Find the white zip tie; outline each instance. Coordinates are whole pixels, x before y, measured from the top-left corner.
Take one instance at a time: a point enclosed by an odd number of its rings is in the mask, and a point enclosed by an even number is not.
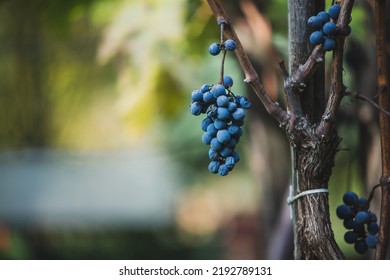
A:
[[[327,193],[329,192],[328,189],[323,188],[317,189],[307,190],[300,193],[294,196],[292,196],[293,192],[293,188],[291,184],[290,189],[290,195],[287,199],[288,206],[289,204],[290,206],[290,217],[292,220],[293,216],[293,210],[292,206],[293,202],[303,196],[311,194],[320,193]]]

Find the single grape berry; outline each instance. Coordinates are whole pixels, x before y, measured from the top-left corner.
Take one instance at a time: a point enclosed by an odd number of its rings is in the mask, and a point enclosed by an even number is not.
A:
[[[232,39],[227,39],[225,42],[225,49],[230,51],[234,51],[236,48],[236,42]]]
[[[219,161],[213,161],[215,160],[211,161],[208,167],[208,169],[210,172],[215,174],[219,172],[218,171],[220,165]]]
[[[194,90],[191,95],[191,100],[194,101],[202,101],[203,99],[203,92],[200,90]]]
[[[356,252],[360,254],[363,254],[367,252],[368,248],[367,244],[366,244],[365,240],[359,240],[355,243],[354,247]]]
[[[357,240],[358,238],[358,234],[356,232],[352,231],[347,231],[344,235],[344,239],[346,243],[350,244],[354,244]]]
[[[221,143],[225,144],[229,142],[231,138],[231,134],[227,131],[229,130],[223,129],[225,130],[219,130],[217,133],[217,140]]]
[[[211,149],[215,150],[213,151],[218,151],[222,150],[223,146],[222,143],[220,143],[216,137],[212,139],[210,145]]]
[[[317,16],[313,16],[308,19],[308,25],[311,29],[315,30],[319,30],[321,29],[323,24],[322,23],[321,19]]]
[[[190,107],[190,110],[192,114],[196,116],[201,114],[203,108],[201,104],[197,102],[193,102]]]
[[[317,15],[320,19],[322,23],[323,24],[324,24],[330,21],[330,17],[329,13],[325,12],[326,11],[322,11],[317,14]]]
[[[339,205],[336,210],[336,212],[337,216],[341,219],[347,219],[352,217],[353,215],[353,213],[350,207],[346,205],[342,204],[344,205]]]
[[[369,220],[370,215],[369,214],[367,211],[360,211],[356,214],[355,219],[355,220],[358,224],[359,223],[363,224],[368,222]]]
[[[356,193],[349,191],[344,194],[342,200],[343,198],[343,201],[346,205],[353,206],[357,204],[359,199]]]
[[[334,39],[329,37],[326,37],[324,40],[323,44],[322,44],[324,51],[331,51],[335,49],[336,43]]]
[[[212,43],[209,47],[208,51],[211,55],[215,56],[219,54],[221,50],[220,45],[216,43]]]
[[[217,106],[220,107],[227,107],[229,102],[229,97],[225,95],[222,95],[218,97],[217,100]]]
[[[377,234],[379,230],[379,226],[376,222],[372,222],[370,223],[369,223],[367,227],[367,231],[371,234]]]
[[[312,45],[317,45],[321,44],[324,40],[324,35],[322,31],[317,31],[313,32],[310,36],[309,40]]]
[[[324,24],[323,29],[322,29],[325,35],[331,36],[335,34],[337,30],[336,24],[333,22],[328,22]]]
[[[227,76],[224,76],[223,82],[225,87],[227,88],[231,88],[233,85],[233,81],[232,77],[225,75]]]
[[[370,234],[366,237],[365,241],[368,247],[371,248],[376,248],[376,247],[378,240],[378,239],[376,234]]]
[[[233,112],[233,119],[236,120],[243,120],[245,117],[245,111],[241,108],[237,108],[235,112]]]
[[[213,95],[216,99],[217,98],[222,95],[226,95],[226,91],[224,86],[220,84],[215,84],[211,89],[210,91]]]
[[[213,135],[212,137],[209,133],[205,132],[202,137],[202,142],[207,145],[210,145],[212,138],[213,140]]]
[[[340,5],[336,4],[335,4],[330,7],[328,12],[330,16],[333,20],[337,20],[338,17],[341,9]]]
[[[203,95],[203,101],[207,103],[209,103],[213,102],[214,98],[214,96],[212,92],[208,91],[209,92],[205,92]]]
[[[221,176],[225,176],[229,173],[229,169],[227,165],[225,164],[223,164],[219,166],[218,172]]]

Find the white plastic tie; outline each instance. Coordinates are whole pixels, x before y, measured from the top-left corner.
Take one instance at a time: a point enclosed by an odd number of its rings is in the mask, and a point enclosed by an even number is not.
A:
[[[329,192],[328,189],[323,188],[304,191],[294,196],[292,196],[293,192],[293,189],[291,185],[290,188],[290,195],[287,199],[288,206],[289,204],[290,206],[290,214],[291,220],[293,217],[293,212],[292,205],[294,201],[306,195],[314,194],[319,193],[327,193]]]

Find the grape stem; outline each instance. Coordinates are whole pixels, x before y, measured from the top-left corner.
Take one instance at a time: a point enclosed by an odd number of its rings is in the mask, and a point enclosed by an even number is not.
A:
[[[365,101],[369,103],[380,111],[388,116],[390,116],[390,112],[386,110],[373,101],[373,98],[370,98],[357,91],[353,92],[345,92],[344,96],[350,96],[356,98],[356,99]],[[376,96],[377,96],[386,89],[384,87],[380,87],[378,92]]]
[[[219,23],[220,29],[220,46],[222,49],[222,56],[220,74],[220,84],[223,85],[224,85],[224,66],[226,55],[226,50],[223,46],[224,42],[224,28],[226,23],[227,22],[223,21]]]

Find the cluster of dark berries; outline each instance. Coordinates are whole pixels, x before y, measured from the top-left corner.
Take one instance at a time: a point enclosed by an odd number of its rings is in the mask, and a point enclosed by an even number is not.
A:
[[[234,51],[236,48],[236,42],[232,39],[227,39],[226,41],[221,44],[216,43],[212,43],[209,47],[209,53],[214,56],[218,55],[221,51],[222,50]]]
[[[243,133],[242,127],[246,114],[245,110],[250,108],[251,104],[246,97],[238,95],[234,95],[230,90],[233,84],[233,79],[229,76],[224,76],[224,84],[204,85],[199,89],[193,91],[191,96],[192,102],[190,108],[192,114],[197,116],[203,113],[208,116],[201,122],[201,127],[204,132],[202,138],[202,142],[210,146],[209,153],[209,157],[211,161],[208,168],[211,173],[218,174],[225,176],[233,169],[235,165],[240,159],[239,154],[234,150]]]
[[[336,43],[334,36],[337,32],[336,22],[339,15],[341,9],[340,5],[336,3],[330,7],[328,12],[323,11],[319,12],[316,16],[313,16],[308,19],[308,25],[313,31],[310,36],[309,40],[312,45],[318,45],[322,44],[324,51],[331,51],[335,49]],[[350,25],[348,27],[348,31],[347,35],[349,35],[351,31]]]
[[[344,227],[350,231],[345,232],[344,239],[348,244],[354,244],[354,248],[359,254],[363,254],[370,248],[375,248],[377,244],[377,235],[379,228],[376,215],[368,210],[369,204],[368,200],[363,197],[359,198],[355,192],[346,192],[343,197],[344,204],[337,206],[336,213],[339,218],[344,220]]]

